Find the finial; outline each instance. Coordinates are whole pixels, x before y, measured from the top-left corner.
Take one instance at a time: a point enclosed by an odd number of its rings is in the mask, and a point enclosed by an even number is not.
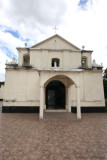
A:
[[[53,29],[55,30],[55,34],[56,34],[56,30],[57,30],[59,29],[55,26]]]
[[[25,43],[25,47],[27,47],[27,43]]]
[[[85,48],[84,44],[82,47],[83,51]]]

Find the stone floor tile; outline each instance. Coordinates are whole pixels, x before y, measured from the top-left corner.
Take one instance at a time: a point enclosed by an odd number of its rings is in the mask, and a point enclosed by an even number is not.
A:
[[[12,160],[12,156],[0,156],[0,160]]]
[[[20,156],[14,156],[13,155],[12,160],[27,160],[27,156],[22,156],[24,155]]]
[[[44,119],[40,122],[38,118],[40,116],[37,114],[14,114],[0,113],[0,160],[38,160],[66,160],[107,160],[107,113],[98,113],[82,114],[82,120],[76,120],[76,114],[70,113],[44,113]]]
[[[28,158],[28,160],[40,160],[41,159],[42,160],[42,154],[31,154],[31,152]]]

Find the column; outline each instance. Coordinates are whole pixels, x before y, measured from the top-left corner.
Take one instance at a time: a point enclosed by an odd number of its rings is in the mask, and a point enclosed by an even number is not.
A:
[[[81,113],[80,100],[80,88],[81,87],[77,86],[77,119],[81,119]]]
[[[71,112],[71,86],[69,86],[68,89],[68,112]]]
[[[44,86],[42,84],[40,87],[40,108],[39,119],[43,119],[43,115],[44,103]]]

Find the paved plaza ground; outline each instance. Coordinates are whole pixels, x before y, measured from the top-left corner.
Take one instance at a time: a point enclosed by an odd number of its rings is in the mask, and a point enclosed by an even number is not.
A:
[[[76,120],[76,114],[70,113],[45,113],[44,120],[39,121],[39,114],[19,114],[14,113],[10,114],[4,113],[0,113],[0,160],[107,160],[107,113],[98,113],[82,114],[82,120]]]

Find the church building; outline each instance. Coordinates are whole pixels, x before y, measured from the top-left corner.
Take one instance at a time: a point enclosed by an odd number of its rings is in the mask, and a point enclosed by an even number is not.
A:
[[[92,51],[90,50],[80,49],[57,34],[29,48],[28,49],[27,45],[23,48],[17,48],[18,52],[18,62],[13,58],[11,62],[6,62],[6,69],[5,82],[3,102],[2,112],[39,112],[39,118],[43,119],[44,112],[77,112],[77,119],[81,119],[81,111],[84,112],[93,111],[104,110],[105,106],[103,86],[102,69],[102,65],[97,65],[94,59],[92,64]]]

